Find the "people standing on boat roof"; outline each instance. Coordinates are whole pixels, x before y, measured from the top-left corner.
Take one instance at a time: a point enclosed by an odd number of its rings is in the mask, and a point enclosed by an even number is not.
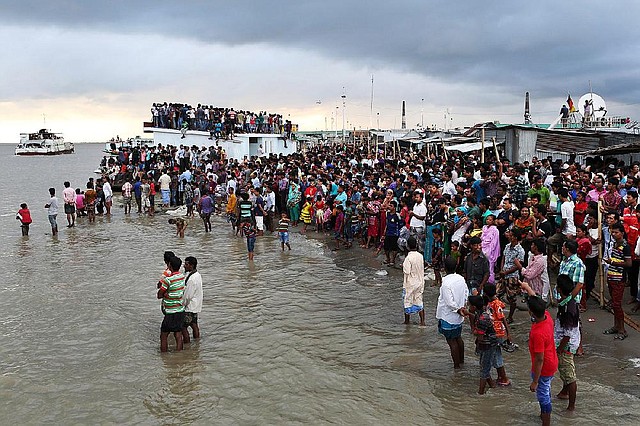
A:
[[[57,197],[55,195],[55,188],[49,188],[50,199],[48,203],[44,206],[48,211],[48,217],[52,230],[52,235],[55,236],[58,234],[57,216],[59,209],[59,205]]]
[[[29,232],[29,228],[32,221],[31,214],[26,203],[22,203],[19,210],[16,215],[16,219],[21,222],[21,226],[22,236],[28,236]]]
[[[587,99],[586,101],[585,99],[584,109],[583,124],[586,124],[590,122],[592,118],[593,111],[593,105],[592,101]]]
[[[569,109],[566,104],[564,104],[561,109],[560,111],[562,126],[565,127],[566,127],[568,123],[569,113]]]
[[[67,219],[68,223],[67,227],[70,228],[75,226],[76,200],[76,194],[75,189],[70,187],[70,182],[66,181],[64,183],[65,190],[64,188],[63,193],[64,209]]]

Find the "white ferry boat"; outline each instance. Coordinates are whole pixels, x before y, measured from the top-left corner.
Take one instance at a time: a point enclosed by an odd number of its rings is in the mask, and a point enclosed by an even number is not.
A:
[[[53,133],[46,129],[41,129],[36,133],[20,133],[20,142],[15,150],[15,155],[20,155],[24,156],[29,155],[48,155],[69,154],[74,153],[74,147],[73,143],[65,142],[63,136],[58,133]]]

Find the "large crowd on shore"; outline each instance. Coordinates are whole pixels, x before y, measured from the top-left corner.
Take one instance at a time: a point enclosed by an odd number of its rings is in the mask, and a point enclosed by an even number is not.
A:
[[[284,120],[282,115],[265,111],[255,112],[243,110],[236,111],[233,107],[216,107],[198,103],[196,107],[188,104],[160,102],[152,104],[151,111],[153,127],[181,130],[195,130],[209,132],[218,138],[239,133],[254,133],[287,134],[291,132],[292,125],[290,120]]]
[[[101,201],[110,215],[112,191],[109,181],[121,182],[126,215],[137,206],[137,213],[154,215],[156,203],[166,209],[185,205],[185,216],[201,215],[205,232],[211,231],[211,215],[223,214],[236,233],[246,236],[249,257],[252,261],[255,239],[272,232],[279,236],[282,250],[290,248],[288,235],[293,227],[304,233],[326,233],[332,236],[332,250],[348,250],[355,244],[384,256],[384,263],[393,268],[402,258],[405,321],[416,312],[424,325],[424,269],[431,269],[440,291],[437,314],[439,329],[449,344],[455,368],[464,362],[464,347],[459,336],[465,316],[471,316],[482,368],[480,392],[494,384],[489,373],[492,367],[498,368],[498,384],[509,385],[500,349],[514,350],[509,330],[519,299],[526,294],[533,324],[529,344],[532,355],[532,391],[537,391],[544,421],[550,411],[549,383],[557,367],[564,384],[559,397],[570,400],[569,409],[575,408],[576,380],[573,355],[582,355],[579,315],[596,293],[599,271],[607,284],[614,323],[603,332],[621,341],[626,338],[623,303],[638,310],[638,275],[640,260],[638,242],[640,169],[637,163],[627,164],[616,159],[589,158],[582,164],[545,157],[518,164],[492,157],[483,162],[478,155],[405,152],[393,159],[370,153],[364,145],[319,146],[286,157],[266,156],[241,160],[227,158],[222,148],[164,147],[125,149],[113,162],[112,174],[100,180]],[[65,205],[73,198],[79,211],[92,211],[97,200],[90,203],[85,190],[82,206],[72,194],[82,193],[66,187],[64,198]],[[554,324],[545,308],[551,303],[558,304],[558,318]],[[184,236],[185,218],[172,218],[179,236]],[[557,283],[550,283],[549,271],[558,271]],[[95,191],[95,182],[88,182],[87,191]],[[508,315],[502,314],[506,303],[509,307]]]

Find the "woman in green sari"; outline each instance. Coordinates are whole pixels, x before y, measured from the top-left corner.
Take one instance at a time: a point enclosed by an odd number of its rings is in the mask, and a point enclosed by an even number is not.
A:
[[[290,184],[287,201],[287,207],[289,214],[289,216],[293,226],[297,226],[300,216],[300,206],[301,194],[297,180],[291,180]]]

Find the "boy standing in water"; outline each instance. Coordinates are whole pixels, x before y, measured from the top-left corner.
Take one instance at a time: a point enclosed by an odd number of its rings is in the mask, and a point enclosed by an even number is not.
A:
[[[248,260],[253,261],[254,259],[254,252],[256,239],[257,235],[257,231],[251,222],[242,222],[241,227],[242,231],[244,234],[247,240]]]
[[[506,374],[501,350],[503,347],[507,351],[513,352],[516,346],[511,343],[510,331],[503,312],[505,305],[501,300],[496,297],[496,286],[493,284],[487,284],[484,289],[484,295],[486,298],[486,309],[491,317],[496,335],[499,345],[496,352],[494,366],[497,370],[498,375],[497,384],[503,386],[509,386],[511,383]]]
[[[185,313],[182,302],[185,286],[185,276],[179,271],[182,264],[182,260],[175,256],[170,258],[168,264],[171,272],[169,276],[164,276],[157,284],[158,287],[157,298],[162,300],[162,310],[164,314],[164,319],[161,326],[160,347],[162,353],[168,351],[168,335],[173,332],[176,343],[176,350],[180,352],[183,348],[183,329]]]
[[[20,205],[21,209],[17,212],[16,219],[20,220],[21,224],[22,236],[28,236],[29,232],[29,227],[32,222],[31,216],[30,212],[26,203],[23,203]]]
[[[572,294],[574,284],[571,278],[567,275],[562,274],[557,277],[557,284],[556,288],[561,297],[558,306],[557,316],[554,335],[557,349],[558,361],[558,370],[563,383],[563,388],[556,398],[569,401],[567,411],[574,411],[577,391],[577,380],[574,361],[574,356],[580,344],[579,315],[579,311],[578,304]]]
[[[290,221],[285,212],[281,213],[281,218],[278,224],[278,228],[277,229],[282,251],[284,251],[285,244],[291,251],[291,247],[289,241],[289,227]]]
[[[473,333],[476,337],[476,350],[480,355],[480,365],[481,373],[478,393],[483,396],[487,385],[491,388],[495,387],[495,382],[491,377],[491,370],[494,364],[499,349],[498,342],[492,320],[484,301],[482,295],[469,296],[469,302],[471,310],[474,315],[474,326]]]
[[[530,387],[530,392],[535,392],[540,406],[540,416],[543,426],[550,426],[552,409],[551,396],[551,382],[558,367],[558,361],[554,338],[554,322],[546,308],[546,304],[541,298],[537,297],[533,289],[526,283],[520,282],[521,288],[526,291],[529,296],[527,302],[532,323],[529,338],[529,350],[531,358],[531,371],[532,381]]]
[[[48,209],[48,218],[51,225],[52,231],[52,235],[55,236],[58,234],[58,227],[56,218],[59,210],[59,205],[57,197],[55,195],[55,188],[49,188],[50,197],[50,201],[44,207]]]

